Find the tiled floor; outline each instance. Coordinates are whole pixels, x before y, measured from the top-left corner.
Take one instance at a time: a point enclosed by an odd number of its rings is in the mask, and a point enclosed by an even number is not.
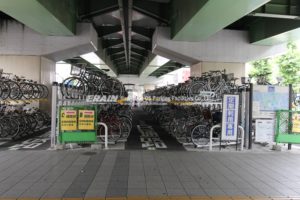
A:
[[[0,198],[58,198],[111,197],[156,196],[162,197],[173,196],[193,197],[198,196],[237,196],[276,197],[300,196],[300,154],[284,152],[269,153],[213,152],[155,151],[100,151],[96,152],[76,151],[1,151],[0,156]]]

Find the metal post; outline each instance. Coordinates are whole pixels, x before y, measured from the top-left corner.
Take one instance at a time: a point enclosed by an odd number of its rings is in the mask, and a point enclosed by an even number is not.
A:
[[[250,87],[249,102],[249,133],[248,137],[249,135],[248,149],[252,149],[252,118],[253,106],[252,108],[253,104],[253,85],[254,84],[250,83]]]
[[[108,149],[108,128],[106,124],[102,122],[99,122],[98,125],[100,125],[104,126],[105,130],[105,149]]]
[[[212,143],[213,131],[215,128],[219,128],[222,126],[219,124],[215,125],[210,129],[210,134],[209,147],[209,151],[212,151]]]
[[[244,139],[244,145],[247,145],[248,143],[249,135],[248,137],[249,131],[249,125],[250,127],[249,118],[249,97],[250,91],[249,93],[249,89],[248,86],[245,92],[245,124],[244,128],[245,132]]]
[[[244,145],[244,128],[242,126],[238,126],[239,130],[240,128],[241,134],[241,151],[243,151]]]
[[[57,92],[58,86],[57,82],[53,82],[52,87],[52,102],[51,119],[51,137],[50,135],[51,143],[51,148],[55,148],[56,143],[57,141],[56,136],[56,132],[57,124],[56,126],[57,120]]]
[[[292,86],[293,85],[289,84],[289,108],[290,112],[292,109],[293,95],[293,91]],[[290,134],[292,131],[291,132],[292,128],[292,114],[293,113],[289,112],[289,116],[288,131],[289,129],[288,133]],[[288,143],[288,150],[291,150],[292,148],[292,144],[290,143]]]

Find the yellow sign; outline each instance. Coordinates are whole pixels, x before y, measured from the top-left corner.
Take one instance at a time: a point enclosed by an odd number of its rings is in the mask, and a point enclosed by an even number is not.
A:
[[[300,115],[295,113],[296,114],[293,114],[292,124],[293,124],[292,128],[292,132],[295,133],[300,133]]]
[[[95,111],[93,110],[79,110],[78,127],[79,130],[94,130],[95,128]]]
[[[61,110],[60,122],[61,126],[61,131],[72,131],[77,130],[77,111],[75,110]]]

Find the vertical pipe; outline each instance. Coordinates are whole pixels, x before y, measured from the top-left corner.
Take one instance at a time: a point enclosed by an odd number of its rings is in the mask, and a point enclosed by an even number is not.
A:
[[[51,148],[55,148],[56,142],[56,129],[57,111],[57,93],[58,86],[57,82],[53,82],[52,87],[52,102],[51,119],[51,137],[50,135],[51,143]]]
[[[289,84],[289,111],[293,110],[292,109],[292,103],[293,93],[292,86],[293,85]],[[288,133],[290,134],[292,129],[292,114],[293,113],[289,112],[289,116],[288,131],[289,129]],[[288,143],[288,150],[291,150],[292,148],[292,144],[290,143]]]
[[[242,126],[238,126],[239,130],[240,128],[241,136],[241,151],[243,151],[244,145],[244,136],[245,136],[243,127]]]
[[[248,149],[252,149],[252,120],[253,104],[253,85],[254,84],[250,83],[250,87],[249,102],[249,136],[248,134],[249,139],[247,140],[249,140],[248,145]]]

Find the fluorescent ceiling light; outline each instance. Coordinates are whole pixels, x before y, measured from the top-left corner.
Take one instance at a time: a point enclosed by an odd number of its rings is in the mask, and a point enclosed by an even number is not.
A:
[[[56,62],[56,64],[65,64],[67,63],[63,61],[60,61]]]
[[[150,62],[149,66],[162,66],[168,62],[170,61],[170,60],[164,57],[158,55]]]
[[[276,18],[291,19],[298,19],[299,17],[300,16],[288,15],[273,14],[265,13],[250,13],[249,16],[264,17],[272,18]]]
[[[93,52],[89,53],[85,54],[79,56],[95,66],[99,69],[109,69],[108,73],[107,71],[106,73],[111,76],[116,76],[116,75],[98,56],[98,55]]]
[[[85,54],[79,56],[84,59],[90,63],[94,65],[98,65],[105,64],[98,56],[98,55],[93,52],[89,53]]]

